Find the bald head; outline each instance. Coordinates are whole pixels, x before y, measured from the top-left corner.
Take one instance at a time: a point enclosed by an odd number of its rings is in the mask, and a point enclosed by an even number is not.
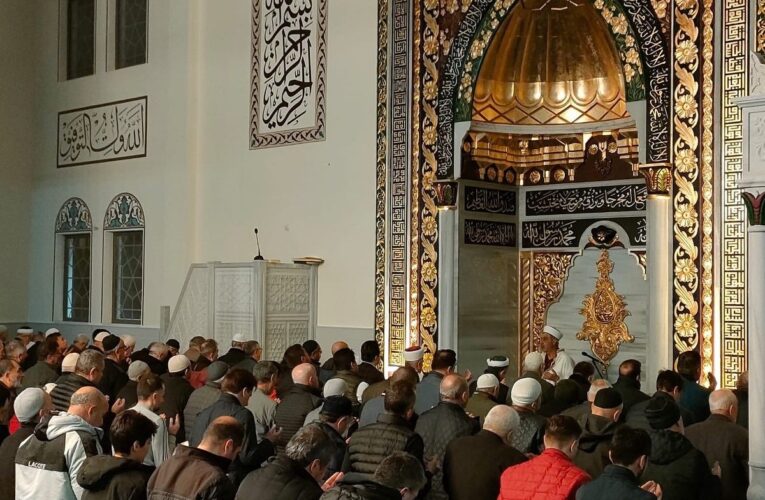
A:
[[[316,371],[313,365],[309,363],[303,363],[296,366],[291,372],[294,383],[314,387],[318,387],[319,385]]]
[[[417,372],[412,366],[406,365],[397,369],[390,377],[389,382],[391,386],[396,383],[403,382],[408,383],[414,386],[419,382],[419,377]]]
[[[502,438],[505,443],[509,445],[511,442],[511,435],[517,429],[520,424],[520,418],[517,412],[509,406],[500,404],[493,407],[488,413],[484,421],[483,429],[492,432]]]
[[[731,390],[725,389],[720,389],[712,392],[709,397],[709,404],[711,413],[725,416],[735,422],[738,414],[738,401],[735,395]]]
[[[342,349],[348,349],[349,347],[347,343],[343,341],[338,341],[334,343],[333,343],[331,347],[331,351],[333,355],[338,351]]]
[[[600,390],[606,388],[612,387],[611,383],[604,379],[597,379],[592,382],[588,391],[587,396],[588,401],[591,403],[594,401],[595,397]]]
[[[641,372],[642,365],[638,360],[632,359],[628,359],[621,363],[619,367],[619,373],[620,377],[630,378],[634,379],[639,380]]]
[[[103,418],[108,410],[108,403],[105,396],[99,390],[94,387],[83,387],[75,392],[70,399],[70,405],[66,413],[77,416],[81,418],[94,427],[101,427],[103,424]]]
[[[241,423],[231,416],[222,416],[213,420],[208,426],[198,447],[198,448],[231,460],[238,454],[244,439],[244,429]]]
[[[466,404],[468,399],[468,385],[465,379],[461,376],[457,374],[450,374],[443,377],[440,386],[440,392],[441,400],[443,401],[460,404],[463,408]]]

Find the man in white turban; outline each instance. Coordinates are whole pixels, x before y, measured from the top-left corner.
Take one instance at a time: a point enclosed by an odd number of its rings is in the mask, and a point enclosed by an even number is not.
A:
[[[562,333],[556,328],[546,325],[540,338],[540,349],[544,355],[543,379],[554,385],[559,381],[557,380],[568,379],[573,372],[575,364],[574,360],[564,350],[559,348],[559,342],[562,337]]]

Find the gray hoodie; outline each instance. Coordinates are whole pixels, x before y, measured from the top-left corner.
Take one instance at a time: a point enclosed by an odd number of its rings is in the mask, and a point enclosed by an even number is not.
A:
[[[39,424],[32,435],[21,443],[15,459],[16,486],[15,495],[17,500],[43,499],[48,500],[79,500],[84,491],[77,482],[76,477],[84,461],[88,457],[102,453],[99,441],[101,430],[92,426],[79,417],[62,412]]]

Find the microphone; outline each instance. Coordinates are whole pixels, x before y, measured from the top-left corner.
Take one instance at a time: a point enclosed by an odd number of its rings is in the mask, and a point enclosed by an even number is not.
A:
[[[264,260],[264,259],[261,253],[258,234],[259,232],[257,227],[255,228],[254,229],[254,233],[256,238],[256,242],[258,251],[258,255],[254,257],[254,260],[258,261],[259,260]]]
[[[605,378],[602,373],[600,369],[600,366],[606,367],[605,363],[604,363],[599,359],[584,351],[582,351],[581,354],[586,357],[592,360],[597,371],[601,378]]]

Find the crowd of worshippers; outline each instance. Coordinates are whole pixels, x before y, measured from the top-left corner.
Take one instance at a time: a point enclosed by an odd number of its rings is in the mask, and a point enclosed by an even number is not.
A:
[[[425,349],[413,345],[403,353],[405,364],[386,377],[380,370],[380,348],[374,340],[362,343],[359,360],[345,342],[335,342],[322,365],[322,347],[314,340],[288,347],[280,361],[263,360],[259,343],[236,334],[224,355],[215,340],[193,337],[182,353],[179,341],[153,342],[139,350],[132,335],[117,336],[102,328],[69,343],[55,327],[41,334],[26,326],[18,329],[13,340],[0,325],[0,499],[142,499],[395,500],[436,499],[470,500],[495,499],[745,499],[748,485],[747,381],[744,372],[735,391],[717,390],[700,385],[702,366],[698,352],[681,353],[675,371],[661,371],[656,377],[656,394],[641,392],[641,364],[636,360],[622,361],[615,384],[594,376],[596,369],[590,362],[577,363],[558,345],[563,333],[547,325],[540,338],[540,351],[525,355],[519,377],[509,372],[510,360],[502,355],[492,356],[480,377],[457,370],[457,353],[441,349],[429,355],[430,371],[423,373]]]

